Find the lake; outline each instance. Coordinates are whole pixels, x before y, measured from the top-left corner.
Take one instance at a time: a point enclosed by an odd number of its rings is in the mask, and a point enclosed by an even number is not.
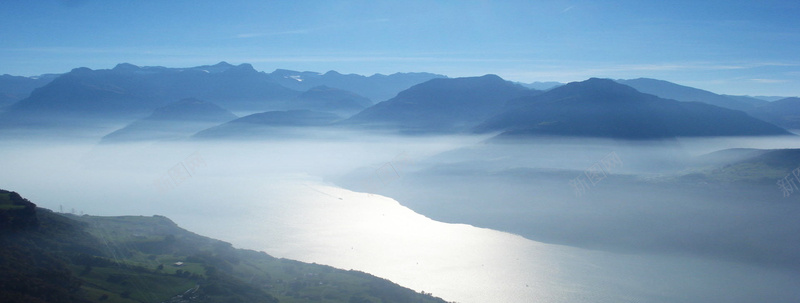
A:
[[[794,302],[800,297],[800,276],[797,272],[691,255],[656,253],[618,253],[536,242],[517,235],[468,225],[437,222],[414,212],[389,197],[352,191],[332,185],[319,176],[355,169],[366,162],[390,161],[404,149],[420,158],[464,143],[448,144],[440,142],[426,149],[399,142],[390,147],[378,141],[370,147],[354,146],[348,142],[316,144],[265,144],[218,148],[200,145],[182,145],[178,147],[129,146],[118,150],[105,150],[92,145],[54,145],[49,142],[14,144],[0,151],[0,166],[9,172],[0,176],[0,185],[5,189],[14,190],[43,207],[99,215],[165,215],[189,231],[230,242],[240,248],[262,250],[274,256],[368,272],[413,289],[458,302]],[[369,152],[354,153],[363,148]]]

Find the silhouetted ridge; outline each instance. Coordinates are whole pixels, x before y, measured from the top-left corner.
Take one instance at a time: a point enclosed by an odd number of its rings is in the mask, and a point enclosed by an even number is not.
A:
[[[101,143],[129,141],[171,140],[184,138],[206,128],[236,119],[235,115],[215,104],[194,98],[187,98],[156,109],[147,117],[135,121],[122,128],[110,133],[102,138]]]
[[[593,78],[582,82],[574,82],[551,90],[536,96],[519,98],[511,101],[505,111],[489,119],[474,130],[478,132],[501,131],[504,137],[523,135],[547,135],[599,137],[633,139],[652,139],[679,136],[737,136],[760,135],[785,135],[789,133],[778,127],[751,117],[742,112],[696,102],[680,102],[642,93],[628,86],[606,79]]]
[[[755,108],[748,111],[749,114],[753,116],[774,124],[790,129],[800,129],[800,98],[794,97],[790,97],[767,103],[761,106]]]
[[[725,108],[739,110],[746,110],[751,109],[756,105],[751,101],[745,101],[738,99],[716,94],[708,91],[681,85],[662,80],[642,78],[627,80],[617,80],[619,83],[630,86],[641,92],[658,96],[662,98],[670,99],[687,102],[701,102]]]
[[[374,127],[386,127],[415,132],[449,132],[466,130],[476,125],[493,114],[499,112],[508,100],[526,95],[535,94],[536,92],[504,80],[496,75],[487,75],[479,77],[471,77],[448,79],[435,79],[419,84],[399,93],[395,98],[379,103],[357,114],[343,123],[350,125],[358,125]]]
[[[286,106],[291,109],[306,109],[310,110],[331,112],[348,116],[353,114],[367,107],[372,105],[371,100],[352,92],[326,86],[324,85],[314,87],[292,99]]]
[[[396,73],[388,76],[377,74],[370,76],[366,76],[354,74],[344,74],[334,71],[329,71],[323,74],[318,72],[306,71],[302,72],[282,69],[278,69],[267,75],[274,81],[288,88],[304,91],[319,86],[326,86],[353,92],[376,102],[383,101],[396,96],[398,92],[407,89],[412,86],[435,78],[442,78],[445,76],[429,73]]]
[[[24,112],[24,116],[46,121],[54,115],[68,114],[77,118],[129,119],[133,117],[141,117],[155,109],[173,101],[189,97],[195,97],[214,102],[233,110],[268,110],[281,108],[285,102],[300,93],[273,82],[268,75],[258,72],[249,64],[242,64],[235,66],[225,63],[215,65],[189,68],[141,67],[123,62],[112,69],[100,70],[93,70],[86,68],[76,68],[35,91],[27,98],[20,101],[10,108],[9,112]]]
[[[302,127],[317,127],[330,125],[342,117],[331,113],[306,110],[289,110],[287,111],[272,111],[253,114],[219,125],[200,131],[193,135],[192,138],[199,139],[230,139],[253,138],[276,136],[287,136],[286,134],[291,132],[291,128]]]
[[[339,118],[337,115],[328,113],[311,111],[309,110],[291,110],[287,111],[273,111],[249,115],[229,122],[231,124],[247,123],[252,124],[280,126],[303,126],[322,125],[330,123]]]
[[[59,75],[51,74],[47,74],[34,77],[13,76],[5,74],[6,75],[0,75],[0,107],[6,106],[23,99],[29,97],[34,90],[47,84],[57,77]]]
[[[132,71],[141,69],[137,66],[129,63],[119,63],[121,64],[117,64],[112,70],[117,71]]]
[[[189,121],[236,119],[235,115],[213,103],[194,98],[186,98],[179,101],[156,109],[148,119],[155,120],[173,120],[178,121],[182,120]]]

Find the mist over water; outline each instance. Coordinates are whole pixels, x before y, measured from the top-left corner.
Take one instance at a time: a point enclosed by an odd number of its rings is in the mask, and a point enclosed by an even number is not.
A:
[[[800,268],[797,263],[800,228],[800,194],[784,198],[774,182],[735,190],[700,184],[688,186],[670,179],[696,167],[696,157],[725,148],[799,148],[800,140],[793,138],[743,138],[687,139],[653,142],[544,138],[515,144],[487,141],[488,136],[406,136],[308,129],[291,131],[293,136],[252,141],[181,141],[97,145],[91,134],[78,139],[34,138],[5,140],[0,152],[1,184],[45,208],[96,215],[165,215],[190,231],[233,243],[237,247],[262,250],[275,256],[369,272],[413,289],[460,302],[793,302],[800,294]],[[605,168],[605,174],[578,192],[571,182],[594,167]]]

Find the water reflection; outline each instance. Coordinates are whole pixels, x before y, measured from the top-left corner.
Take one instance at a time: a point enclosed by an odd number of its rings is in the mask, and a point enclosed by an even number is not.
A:
[[[214,223],[203,232],[231,241],[236,245],[266,251],[276,256],[364,271],[386,278],[415,290],[429,292],[450,301],[468,302],[746,302],[768,298],[774,302],[791,302],[800,292],[795,286],[800,282],[795,275],[739,264],[687,256],[617,254],[535,242],[512,234],[460,224],[447,224],[431,220],[412,211],[389,198],[373,194],[353,192],[299,177],[289,180],[271,180],[258,189],[260,200],[247,205],[245,218],[240,217],[236,224],[222,230]],[[180,223],[194,230],[203,230],[196,218],[178,216]]]
[[[541,243],[507,233],[460,224],[448,224],[431,220],[406,208],[393,199],[374,194],[355,192],[332,186],[317,177],[350,171],[367,163],[392,163],[404,148],[421,160],[465,142],[433,140],[415,147],[403,140],[387,146],[384,141],[355,145],[350,142],[268,142],[233,146],[199,145],[107,147],[107,152],[91,145],[54,145],[50,142],[18,142],[0,150],[0,166],[10,173],[0,175],[0,186],[17,191],[45,208],[58,209],[61,205],[94,215],[165,215],[190,231],[233,243],[237,247],[262,250],[276,256],[365,271],[419,291],[429,292],[450,301],[467,302],[795,302],[800,295],[800,278],[796,271],[786,271],[694,256],[649,253],[623,254]],[[580,216],[554,216],[547,212],[551,207],[568,212],[593,212],[589,204],[549,204],[543,199],[532,220],[552,220],[560,226],[593,226],[591,221],[579,221]],[[456,205],[462,197],[480,199],[479,190],[491,189],[502,197],[504,188],[489,188],[492,184],[469,183],[455,196],[447,197]],[[552,154],[548,149],[534,150],[520,147],[519,153],[539,162],[531,153]],[[635,168],[636,159],[618,149],[627,169]],[[170,188],[156,186],[163,176],[174,178]],[[566,178],[552,181],[568,190],[567,181],[574,176],[567,173]],[[433,189],[449,184],[439,181],[428,185]],[[494,196],[481,206],[493,206],[498,197]],[[672,230],[675,223],[668,217],[662,221]],[[175,166],[190,174],[170,174]],[[523,208],[510,208],[527,220]],[[663,209],[646,208],[650,212],[663,215]],[[680,142],[689,150],[697,142]],[[582,170],[586,163],[570,163]],[[587,157],[589,164],[603,158]],[[764,142],[754,142],[759,146],[774,146]],[[600,193],[603,188],[597,187],[591,194]],[[395,183],[410,181],[406,176]],[[791,210],[785,217],[793,221]],[[719,146],[730,144],[720,139]],[[332,154],[340,157],[331,161]],[[599,150],[601,156],[609,151]],[[484,211],[497,211],[488,207]]]

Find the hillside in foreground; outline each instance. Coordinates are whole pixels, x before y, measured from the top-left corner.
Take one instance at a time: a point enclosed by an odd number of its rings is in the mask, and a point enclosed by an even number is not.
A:
[[[14,192],[0,190],[0,302],[283,302],[445,302],[440,299],[402,287],[391,282],[362,272],[341,270],[326,266],[276,258],[265,253],[234,248],[231,244],[201,236],[182,229],[166,217],[158,216],[147,217],[137,216],[103,217],[60,214],[39,207]]]

